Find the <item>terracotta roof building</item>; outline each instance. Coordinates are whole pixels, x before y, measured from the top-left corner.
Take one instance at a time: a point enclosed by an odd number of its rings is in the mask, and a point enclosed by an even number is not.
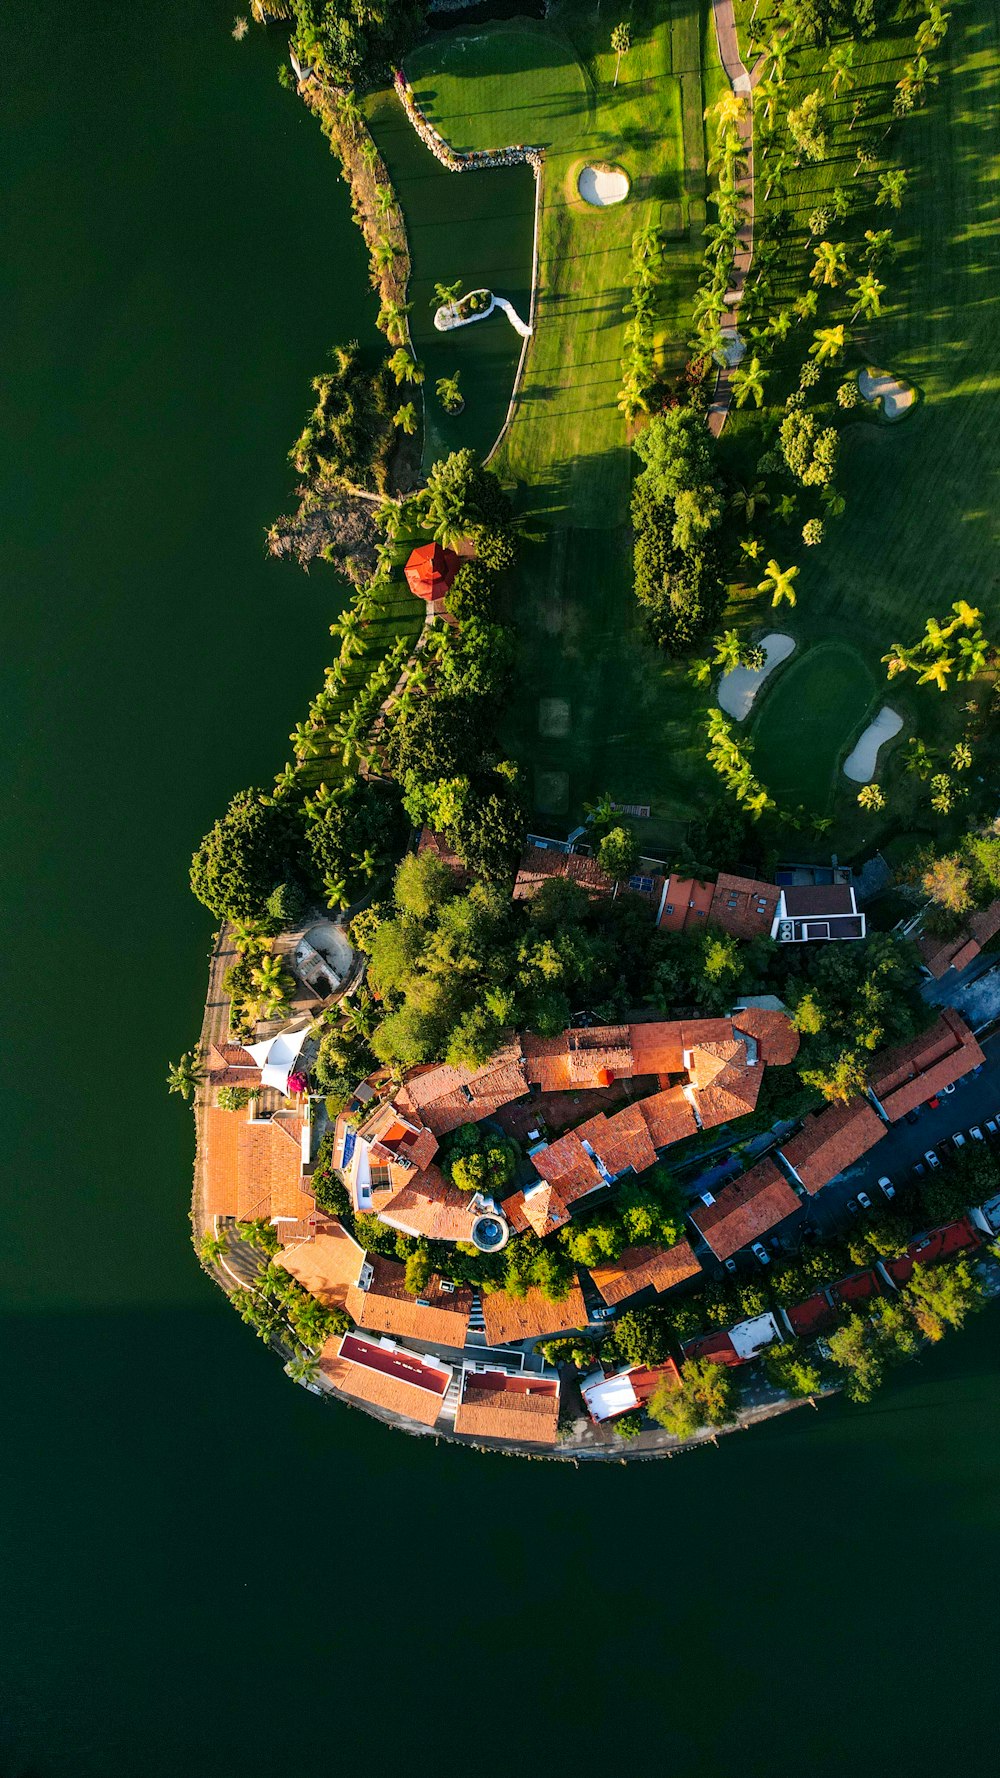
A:
[[[253,1107],[234,1113],[210,1105],[206,1110],[205,1135],[206,1146],[204,1199],[207,1216],[234,1217],[242,1221],[306,1221],[315,1210],[315,1200],[304,1173],[304,1159],[309,1127],[301,1111],[281,1111],[269,1117],[253,1118]]]
[[[710,912],[715,885],[671,874],[664,884],[657,913],[657,925],[660,930],[672,932],[705,927]]]
[[[694,1134],[698,1127],[692,1107],[682,1087],[676,1086],[664,1089],[637,1102],[637,1106],[649,1133],[650,1139],[655,1149],[663,1148]]]
[[[875,1145],[886,1134],[886,1127],[866,1098],[857,1097],[845,1104],[831,1104],[821,1111],[807,1115],[799,1132],[780,1146],[781,1158],[808,1192],[813,1194],[842,1173]]]
[[[909,1043],[877,1054],[871,1075],[869,1092],[892,1124],[985,1061],[984,1053],[965,1021],[953,1008],[946,1007],[934,1025]]]
[[[466,1437],[550,1446],[555,1443],[558,1425],[560,1385],[557,1378],[524,1373],[513,1375],[500,1371],[479,1371],[466,1366],[463,1372],[460,1399],[456,1410],[455,1432]]]
[[[377,1215],[387,1224],[417,1238],[454,1242],[470,1242],[475,1214],[471,1195],[452,1185],[435,1165],[405,1178],[377,1207]]]
[[[671,1357],[662,1364],[652,1367],[638,1366],[612,1373],[598,1371],[581,1381],[581,1392],[587,1412],[596,1424],[603,1424],[625,1413],[645,1408],[660,1387],[665,1386],[672,1390],[679,1389],[681,1382],[678,1366]]]
[[[638,1104],[630,1104],[610,1116],[600,1112],[578,1128],[576,1132],[584,1146],[593,1153],[603,1174],[613,1181],[629,1170],[639,1173],[656,1164],[656,1150],[651,1140],[647,1124]]]
[[[366,1252],[337,1219],[317,1213],[310,1238],[279,1254],[276,1261],[325,1307],[346,1309],[349,1293],[357,1284],[366,1260]]]
[[[565,1199],[556,1186],[544,1179],[515,1193],[502,1204],[503,1211],[515,1233],[523,1233],[529,1229],[542,1238],[562,1227],[570,1220],[570,1213]]]
[[[430,855],[446,866],[459,883],[465,883],[470,874],[464,860],[450,847],[445,839],[425,825],[421,830],[416,850],[419,857]]]
[[[756,1043],[759,1062],[769,1066],[782,1066],[790,1064],[797,1057],[800,1041],[799,1035],[785,1010],[752,1005],[736,1009],[732,1015],[732,1024],[737,1035],[748,1037]]]
[[[588,1324],[588,1316],[582,1293],[575,1284],[563,1301],[550,1302],[537,1287],[530,1287],[523,1298],[516,1297],[504,1291],[489,1292],[482,1298],[482,1311],[488,1340],[491,1346],[524,1342],[576,1330],[585,1330]]]
[[[996,899],[988,908],[971,914],[962,930],[950,939],[943,940],[929,935],[920,939],[919,948],[924,966],[935,979],[940,979],[951,969],[961,972],[979,955],[982,949],[1000,930],[1000,899]]]
[[[625,1249],[617,1261],[607,1261],[590,1268],[591,1278],[606,1304],[615,1306],[650,1288],[660,1295],[701,1272],[700,1265],[687,1241],[683,1239],[670,1248],[639,1246]]]
[[[616,882],[601,867],[595,858],[550,847],[533,845],[526,848],[522,855],[513,890],[513,900],[518,901],[532,899],[550,878],[560,878],[574,882],[592,898],[613,895]]]
[[[461,557],[453,550],[443,548],[438,542],[428,542],[413,549],[404,567],[404,575],[411,592],[428,603],[433,603],[444,598],[449,590],[461,563]]]
[[[532,1155],[532,1161],[541,1178],[556,1188],[564,1204],[568,1205],[606,1184],[592,1153],[585,1148],[578,1132],[570,1131],[553,1142],[538,1149]]]
[[[453,1374],[451,1367],[427,1355],[399,1348],[390,1340],[372,1341],[352,1332],[329,1340],[320,1355],[319,1369],[327,1385],[355,1399],[396,1415],[431,1426],[437,1421]]]
[[[779,898],[778,886],[756,880],[720,873],[714,888],[709,917],[710,923],[741,939],[751,939],[761,936],[770,936]]]
[[[261,1083],[261,1070],[256,1060],[242,1044],[231,1042],[219,1042],[211,1044],[207,1065],[208,1083],[215,1088],[226,1086],[260,1087]]]
[[[738,1252],[801,1208],[799,1198],[771,1159],[765,1158],[743,1175],[725,1186],[710,1205],[700,1204],[692,1211],[691,1220],[721,1261]]]
[[[504,1045],[481,1069],[457,1068],[444,1064],[412,1071],[395,1096],[394,1103],[404,1113],[417,1118],[439,1138],[464,1123],[478,1121],[492,1115],[499,1108],[525,1095],[529,1085],[519,1043],[512,1041]]]
[[[436,1273],[417,1297],[405,1290],[405,1266],[379,1255],[370,1255],[358,1283],[347,1292],[346,1309],[358,1326],[402,1338],[424,1340],[431,1344],[460,1349],[465,1345],[472,1300],[470,1291],[465,1287],[445,1289]]]

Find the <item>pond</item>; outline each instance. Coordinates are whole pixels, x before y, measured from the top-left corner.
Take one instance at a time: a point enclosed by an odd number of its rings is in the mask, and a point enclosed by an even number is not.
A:
[[[837,640],[808,644],[762,697],[752,734],[755,746],[753,765],[758,777],[780,804],[793,807],[803,804],[809,812],[822,812],[829,803],[839,758],[864,720],[877,688],[871,671],[853,647]]]
[[[474,326],[443,335],[434,329],[435,282],[450,283],[460,278],[466,291],[482,287],[508,299],[521,317],[529,315],[535,187],[531,170],[524,165],[464,173],[448,172],[421,143],[392,92],[384,91],[372,100],[369,122],[404,210],[412,260],[410,326],[415,348],[427,371],[423,391],[426,421],[423,470],[446,453],[469,445],[484,455],[494,443],[504,423],[523,342],[501,312]],[[437,379],[457,373],[466,405],[459,415],[446,416],[434,391]]]

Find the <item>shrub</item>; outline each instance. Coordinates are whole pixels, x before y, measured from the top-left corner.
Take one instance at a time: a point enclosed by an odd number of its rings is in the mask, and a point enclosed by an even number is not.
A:
[[[637,842],[629,830],[620,825],[611,829],[601,841],[598,851],[598,861],[602,869],[611,877],[624,882],[634,873],[639,860],[639,850]]]
[[[237,1111],[244,1108],[259,1096],[261,1089],[256,1087],[224,1086],[219,1089],[217,1102],[220,1108],[229,1111]]]
[[[619,1416],[612,1422],[612,1429],[616,1436],[624,1440],[629,1441],[640,1435],[643,1428],[643,1415],[641,1411],[633,1410]]]

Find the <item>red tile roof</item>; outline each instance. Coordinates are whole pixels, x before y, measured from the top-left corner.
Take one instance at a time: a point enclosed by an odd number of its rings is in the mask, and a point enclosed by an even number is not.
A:
[[[608,1085],[614,1077],[631,1077],[634,1067],[628,1025],[572,1029],[567,1034],[571,1082],[580,1087]]]
[[[432,1165],[416,1173],[409,1174],[389,1197],[378,1204],[378,1216],[386,1223],[416,1237],[451,1242],[470,1240],[473,1218],[470,1195],[451,1184],[437,1167]]]
[[[832,1296],[846,1306],[862,1301],[881,1294],[881,1285],[877,1273],[872,1269],[866,1269],[848,1276],[836,1282],[830,1287]]]
[[[576,1131],[570,1131],[546,1147],[538,1150],[532,1156],[532,1162],[540,1176],[556,1187],[564,1202],[570,1204],[604,1183],[594,1160],[583,1147],[580,1137]]]
[[[870,1085],[890,1121],[894,1122],[985,1060],[982,1049],[963,1019],[951,1007],[946,1007],[934,1026],[909,1043],[877,1054],[871,1073]]]
[[[530,1229],[540,1237],[544,1237],[566,1224],[571,1219],[565,1200],[557,1187],[545,1181],[541,1182],[516,1193],[503,1202],[503,1210],[515,1233],[522,1233]]]
[[[651,1286],[659,1295],[702,1271],[687,1240],[682,1240],[672,1247],[640,1246],[625,1249],[617,1261],[607,1261],[590,1269],[593,1282],[607,1305],[617,1305]]]
[[[559,1383],[557,1379],[523,1375],[511,1376],[501,1372],[474,1372],[466,1370],[463,1377],[461,1398],[456,1411],[455,1432],[463,1436],[547,1445],[555,1444],[559,1411]]]
[[[416,596],[430,602],[443,598],[447,593],[462,561],[454,550],[444,548],[438,542],[429,542],[413,548],[404,568],[404,575],[411,592]]]
[[[728,1333],[721,1330],[683,1342],[682,1351],[684,1360],[702,1359],[732,1367],[738,1366],[745,1361],[738,1353]]]
[[[760,1062],[766,1065],[786,1065],[791,1063],[798,1053],[800,1041],[799,1035],[787,1014],[779,1010],[755,1007],[748,1007],[732,1014],[732,1023],[737,1033],[748,1035],[756,1040]]]
[[[261,1083],[261,1070],[253,1057],[241,1044],[229,1042],[212,1043],[208,1061],[209,1084],[213,1087],[230,1086],[259,1087]]]
[[[691,1219],[719,1259],[730,1257],[800,1208],[800,1200],[772,1160],[766,1157],[740,1178],[726,1185],[719,1193],[711,1206],[699,1205],[693,1210]]]
[[[434,1274],[417,1298],[405,1290],[405,1266],[379,1255],[369,1255],[373,1277],[365,1290],[356,1284],[347,1292],[346,1309],[358,1326],[396,1337],[412,1338],[459,1349],[465,1344],[472,1299],[471,1291],[461,1286],[450,1293],[442,1292],[439,1275]]]
[[[656,1020],[652,1022],[633,1024],[628,1027],[629,1039],[636,1074],[668,1075],[683,1072],[683,1027],[679,1021]]]
[[[667,880],[657,924],[660,930],[671,931],[680,931],[690,927],[696,929],[705,925],[710,911],[715,885],[671,874]]]
[[[301,1136],[303,1121],[300,1112],[281,1113],[269,1119],[252,1121],[251,1108],[232,1113],[211,1105],[206,1109],[205,1210],[210,1216],[235,1216],[240,1220],[307,1219],[315,1209],[314,1198],[302,1177]]]
[[[445,1064],[411,1072],[395,1097],[395,1102],[405,1115],[413,1115],[439,1137],[467,1122],[474,1122],[489,1117],[500,1107],[524,1095],[528,1087],[519,1043],[508,1043],[481,1069],[456,1068]]]
[[[650,1139],[655,1149],[663,1148],[695,1133],[697,1125],[693,1110],[682,1088],[675,1086],[663,1090],[637,1102],[637,1107],[649,1131]]]
[[[490,1292],[482,1298],[482,1308],[487,1337],[491,1345],[523,1342],[574,1330],[585,1330],[588,1324],[587,1310],[579,1287],[575,1285],[561,1302],[550,1302],[537,1287],[530,1287],[523,1298],[516,1297],[505,1291]]]
[[[309,1238],[279,1254],[277,1262],[325,1307],[346,1308],[349,1291],[356,1286],[366,1252],[337,1219],[318,1214]]]
[[[939,979],[951,968],[961,971],[978,956],[983,947],[1000,931],[1000,898],[987,908],[971,915],[962,931],[949,940],[943,940],[930,936],[920,939],[919,946],[923,961],[935,979]]]
[[[919,1236],[910,1242],[905,1254],[896,1259],[885,1262],[886,1269],[897,1285],[901,1286],[909,1281],[915,1267],[934,1264],[980,1244],[980,1235],[966,1216]]]
[[[811,1339],[824,1329],[834,1324],[836,1320],[836,1314],[823,1291],[819,1291],[787,1311],[788,1319],[796,1336],[802,1339]]]
[[[433,855],[450,870],[457,880],[464,883],[468,878],[469,872],[464,862],[449,846],[443,837],[437,834],[425,825],[421,830],[417,846],[417,856]]]
[[[656,1162],[656,1150],[650,1138],[648,1127],[638,1105],[631,1104],[608,1117],[600,1113],[578,1129],[581,1142],[588,1142],[611,1175],[616,1178],[630,1168],[638,1174]]]
[[[868,1100],[858,1097],[845,1104],[831,1104],[819,1112],[808,1115],[798,1133],[781,1145],[781,1155],[810,1193],[815,1193],[871,1149],[886,1134],[886,1127]]]
[[[430,1426],[436,1422],[451,1378],[450,1367],[433,1363],[423,1365],[418,1354],[397,1348],[391,1349],[353,1334],[329,1340],[320,1355],[319,1366],[328,1384],[350,1396],[398,1415]]]
[[[540,1037],[526,1032],[521,1039],[521,1047],[526,1077],[529,1082],[537,1085],[546,1093],[568,1090],[572,1084],[567,1034],[563,1032],[554,1037]]]
[[[721,873],[715,887],[710,910],[710,922],[737,937],[747,939],[769,934],[777,908],[780,891],[776,885]]]
[[[514,886],[512,898],[516,901],[531,899],[538,893],[544,882],[552,878],[562,878],[575,882],[593,898],[613,894],[615,881],[601,867],[595,858],[548,848],[530,846],[523,852]]]

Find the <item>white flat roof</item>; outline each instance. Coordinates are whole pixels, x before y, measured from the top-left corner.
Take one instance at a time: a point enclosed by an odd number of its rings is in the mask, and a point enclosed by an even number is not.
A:
[[[729,1330],[729,1337],[739,1357],[744,1360],[751,1359],[761,1350],[770,1344],[781,1339],[781,1331],[773,1313],[768,1312],[737,1325]]]
[[[621,1373],[608,1377],[599,1372],[585,1379],[580,1388],[586,1406],[593,1419],[600,1421],[614,1417],[637,1406],[637,1398],[628,1373]]]

